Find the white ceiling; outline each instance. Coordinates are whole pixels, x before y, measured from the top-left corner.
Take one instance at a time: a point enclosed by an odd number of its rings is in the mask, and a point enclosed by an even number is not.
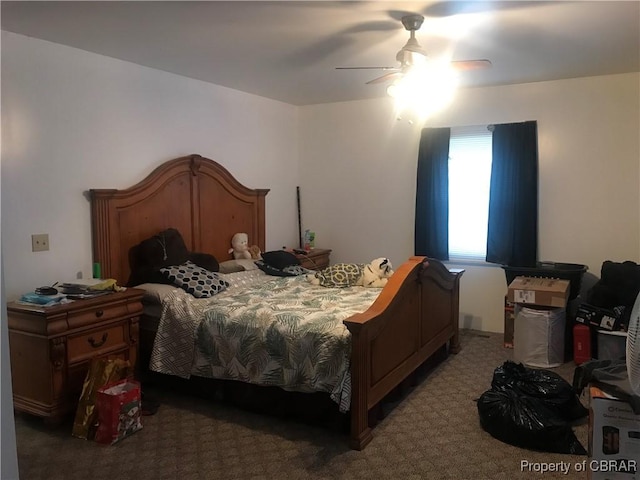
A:
[[[426,20],[417,34],[418,41],[430,56],[450,55],[453,60],[490,59],[493,68],[462,73],[461,83],[467,86],[498,85],[640,71],[640,0],[629,1],[548,1],[471,2],[323,1],[146,1],[114,2],[1,1],[1,21],[3,30],[43,39],[297,105],[344,101],[384,96],[386,84],[364,85],[368,81],[386,72],[372,70],[335,70],[339,66],[397,66],[395,55],[409,37],[399,21],[404,13],[421,13]]]

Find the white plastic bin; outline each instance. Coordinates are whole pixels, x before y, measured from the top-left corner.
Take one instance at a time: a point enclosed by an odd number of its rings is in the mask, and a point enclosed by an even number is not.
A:
[[[514,361],[533,367],[548,368],[557,367],[564,363],[564,346],[566,314],[565,308],[525,307],[516,303],[515,310],[514,335]]]

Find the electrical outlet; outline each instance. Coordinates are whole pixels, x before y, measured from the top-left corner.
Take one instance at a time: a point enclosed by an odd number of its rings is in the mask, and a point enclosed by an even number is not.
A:
[[[49,239],[48,234],[33,234],[32,237],[32,252],[45,251],[49,251]]]

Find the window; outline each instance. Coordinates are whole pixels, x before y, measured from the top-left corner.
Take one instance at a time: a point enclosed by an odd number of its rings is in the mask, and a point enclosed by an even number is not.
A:
[[[535,266],[537,260],[538,214],[538,170],[537,121],[492,125],[490,132],[484,127],[453,129],[449,127],[423,128],[420,140],[416,178],[416,205],[414,239],[416,255],[424,255],[443,260],[480,261],[513,266]]]
[[[485,126],[451,127],[448,164],[449,174],[449,260],[475,260],[484,261],[486,256],[488,215],[492,156],[492,132]]]

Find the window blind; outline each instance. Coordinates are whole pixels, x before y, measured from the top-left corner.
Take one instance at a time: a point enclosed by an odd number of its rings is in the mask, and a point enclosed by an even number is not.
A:
[[[492,153],[492,134],[486,125],[475,125],[477,126],[451,127],[449,158],[449,256],[451,260],[465,260],[484,261],[486,256],[487,229]]]

